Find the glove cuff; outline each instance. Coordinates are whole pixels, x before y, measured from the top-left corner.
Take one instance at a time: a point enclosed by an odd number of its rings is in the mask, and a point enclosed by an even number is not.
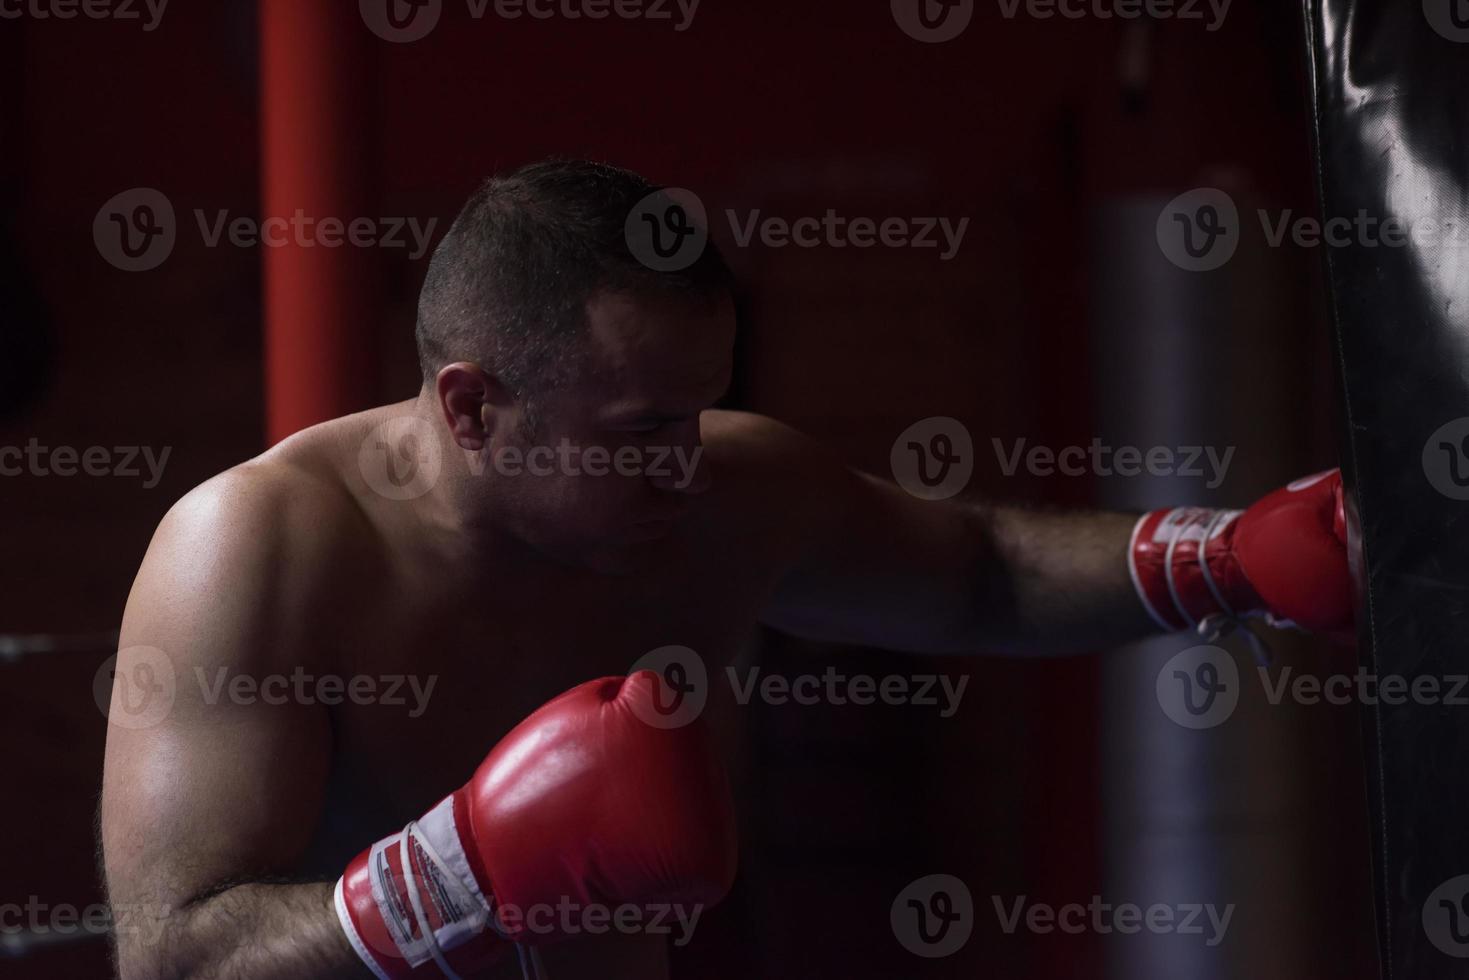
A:
[[[427,972],[453,977],[473,964],[484,964],[487,950],[497,959],[504,945],[492,929],[493,912],[472,871],[456,826],[455,797],[451,796],[400,832],[379,840],[353,860],[336,887],[335,904],[340,924],[352,948],[379,980],[394,980],[415,975],[420,968],[432,963]]]
[[[1196,627],[1207,616],[1221,614],[1232,618],[1252,612],[1254,603],[1242,602],[1237,594],[1239,576],[1230,572],[1230,543],[1235,522],[1243,511],[1188,507],[1156,510],[1143,515],[1134,527],[1128,550],[1129,573],[1141,603],[1152,619],[1164,629],[1174,631]]]

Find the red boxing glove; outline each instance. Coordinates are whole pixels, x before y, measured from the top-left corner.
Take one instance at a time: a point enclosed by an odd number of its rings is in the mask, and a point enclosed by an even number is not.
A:
[[[403,977],[472,974],[498,959],[511,944],[537,945],[563,938],[567,912],[596,911],[604,931],[614,909],[637,908],[678,903],[704,907],[721,901],[733,882],[737,837],[728,782],[711,742],[703,727],[660,728],[642,720],[655,717],[661,677],[643,670],[627,678],[606,678],[580,685],[539,708],[497,744],[466,785],[402,831],[377,842],[353,860],[337,885],[335,899],[339,920],[354,950],[380,980]]]
[[[1295,482],[1272,493],[1245,511],[1177,508],[1146,513],[1135,526],[1129,551],[1129,566],[1134,584],[1146,610],[1165,629],[1193,628],[1207,616],[1264,616],[1269,622],[1350,639],[1353,629],[1352,581],[1348,561],[1343,487],[1339,470],[1330,470]]]

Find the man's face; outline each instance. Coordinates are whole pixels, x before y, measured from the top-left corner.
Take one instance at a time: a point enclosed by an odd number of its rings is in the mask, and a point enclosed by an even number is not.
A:
[[[584,364],[571,385],[540,397],[538,431],[519,434],[495,445],[501,470],[518,450],[522,475],[500,482],[499,500],[519,537],[563,560],[607,571],[629,570],[674,534],[697,494],[708,488],[710,476],[702,457],[699,418],[729,387],[735,326],[732,303],[724,296],[717,304],[677,297],[600,293],[587,304],[589,333]]]

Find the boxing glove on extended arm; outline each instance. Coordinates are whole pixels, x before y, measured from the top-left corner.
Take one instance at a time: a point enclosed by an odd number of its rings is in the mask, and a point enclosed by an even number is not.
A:
[[[1342,480],[1338,470],[1330,470],[1295,482],[1272,493],[1245,511],[1183,507],[1145,513],[1135,526],[1129,550],[1130,571],[1140,599],[1152,618],[1167,630],[1195,627],[1207,617],[1262,616],[1276,625],[1290,625],[1350,641],[1353,629],[1352,582],[1349,570]]]

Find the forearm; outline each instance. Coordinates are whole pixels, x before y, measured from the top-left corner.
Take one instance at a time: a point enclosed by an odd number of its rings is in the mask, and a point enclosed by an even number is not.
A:
[[[1128,571],[1128,547],[1138,515],[1107,512],[1055,511],[1004,505],[972,505],[968,517],[976,524],[976,552],[972,558],[972,604],[967,642],[974,650],[1019,654],[1059,654],[1100,649],[1158,633],[1159,629],[1140,603]]]
[[[123,980],[173,980],[177,978],[210,978],[214,980],[272,980],[292,978],[358,978],[371,976],[348,945],[333,907],[333,883],[302,884],[242,884],[175,911],[157,937],[131,935],[119,937],[119,971]]]
[[[931,654],[1002,654],[1036,656],[1100,650],[1167,631],[1219,627],[1250,617],[1289,623],[1348,641],[1354,623],[1343,488],[1337,471],[1316,474],[1269,494],[1244,511],[1181,507],[1156,510],[1140,522],[1137,514],[1051,510],[983,502],[918,500],[884,479],[843,470],[816,480],[819,489],[800,498],[818,503],[802,512],[793,564],[784,569],[761,616],[765,624],[808,639]]]

